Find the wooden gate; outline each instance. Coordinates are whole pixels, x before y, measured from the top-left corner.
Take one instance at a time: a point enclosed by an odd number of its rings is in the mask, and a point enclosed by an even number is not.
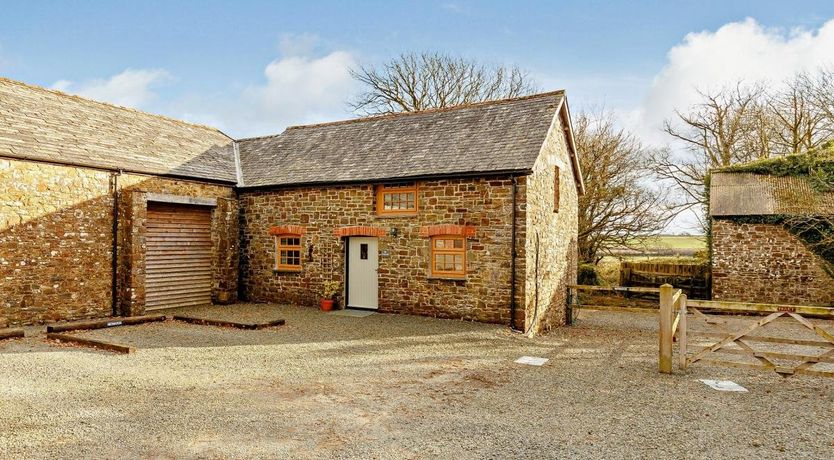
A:
[[[686,296],[668,285],[661,286],[660,312],[660,372],[672,373],[672,342],[676,336],[679,346],[680,367],[684,370],[696,363],[707,363],[715,365],[775,371],[785,377],[799,374],[834,377],[834,335],[819,324],[815,324],[809,317],[834,319],[834,309],[822,307],[777,305],[687,300]],[[734,316],[718,315],[713,313],[728,313]]]

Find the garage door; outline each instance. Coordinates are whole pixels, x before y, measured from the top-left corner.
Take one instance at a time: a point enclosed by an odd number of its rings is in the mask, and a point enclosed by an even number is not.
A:
[[[211,209],[207,207],[167,204],[149,203],[147,212],[146,255],[146,310],[183,306],[211,304],[212,271],[211,248]]]

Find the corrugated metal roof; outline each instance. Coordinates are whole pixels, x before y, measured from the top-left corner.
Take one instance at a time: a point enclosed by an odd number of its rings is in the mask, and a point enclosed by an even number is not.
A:
[[[792,176],[776,176],[746,173],[724,172],[713,172],[710,183],[710,216],[739,216],[793,214],[834,215],[834,193],[824,193],[816,191],[806,177]]]

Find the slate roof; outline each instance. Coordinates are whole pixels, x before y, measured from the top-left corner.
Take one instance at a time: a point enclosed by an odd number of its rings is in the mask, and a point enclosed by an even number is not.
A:
[[[500,172],[526,172],[532,169],[553,119],[564,100],[564,92],[558,91],[519,98],[420,112],[381,116],[315,125],[290,127],[280,135],[240,140],[238,144],[245,187],[278,186],[282,185],[371,181]]]
[[[171,175],[236,183],[237,179],[232,140],[218,130],[95,101],[33,86],[0,77],[0,156],[36,160],[160,175]]]
[[[718,217],[723,216],[784,215],[799,214],[834,215],[834,193],[824,193],[815,191],[806,177],[792,176],[781,177],[769,175],[729,172],[714,172],[711,177],[710,186],[710,215]]]

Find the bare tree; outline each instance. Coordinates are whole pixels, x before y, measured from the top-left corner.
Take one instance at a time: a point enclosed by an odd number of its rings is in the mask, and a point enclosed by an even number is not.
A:
[[[417,111],[434,108],[440,108],[476,102],[521,96],[535,92],[537,88],[527,73],[516,67],[496,66],[487,66],[472,60],[439,53],[407,53],[378,66],[362,66],[351,71],[352,76],[364,86],[364,90],[351,104],[355,111],[367,115]]]
[[[827,138],[834,138],[834,67],[824,67],[819,69],[813,77],[809,78],[809,84],[811,92],[811,101],[816,110],[825,117],[825,122],[822,128]]]
[[[574,132],[578,150],[582,153],[580,159],[587,191],[579,200],[579,255],[581,260],[596,264],[607,252],[616,247],[627,247],[635,244],[644,236],[660,231],[669,221],[671,214],[664,204],[665,194],[645,182],[649,172],[646,152],[640,142],[631,134],[615,127],[612,117],[603,112],[596,114],[581,113],[574,120]]]
[[[785,83],[784,87],[769,92],[765,99],[770,130],[773,134],[770,138],[769,151],[772,155],[801,154],[818,147],[831,136],[832,120],[831,113],[826,113],[824,98],[834,98],[830,95],[825,96],[818,83],[823,77],[822,72],[817,76],[812,76],[806,73],[801,73]]]
[[[709,93],[699,91],[702,101],[687,112],[676,111],[677,122],[666,120],[663,130],[684,145],[684,152],[678,154],[667,148],[654,151],[651,156],[652,169],[657,178],[675,184],[681,196],[677,208],[678,212],[705,204],[706,200],[704,186],[705,176],[710,169],[767,157],[769,153],[771,124],[760,102],[760,97],[763,92],[761,86],[747,86],[740,83]]]
[[[665,121],[664,131],[685,147],[676,151],[665,149],[656,151],[652,159],[654,172],[659,179],[673,183],[679,192],[678,212],[706,205],[705,177],[709,170],[773,156],[807,153],[834,139],[834,69],[820,68],[813,72],[799,73],[782,84],[768,87],[761,83],[748,84],[742,81],[714,92],[699,92],[701,101],[686,111],[677,110],[675,119]]]

